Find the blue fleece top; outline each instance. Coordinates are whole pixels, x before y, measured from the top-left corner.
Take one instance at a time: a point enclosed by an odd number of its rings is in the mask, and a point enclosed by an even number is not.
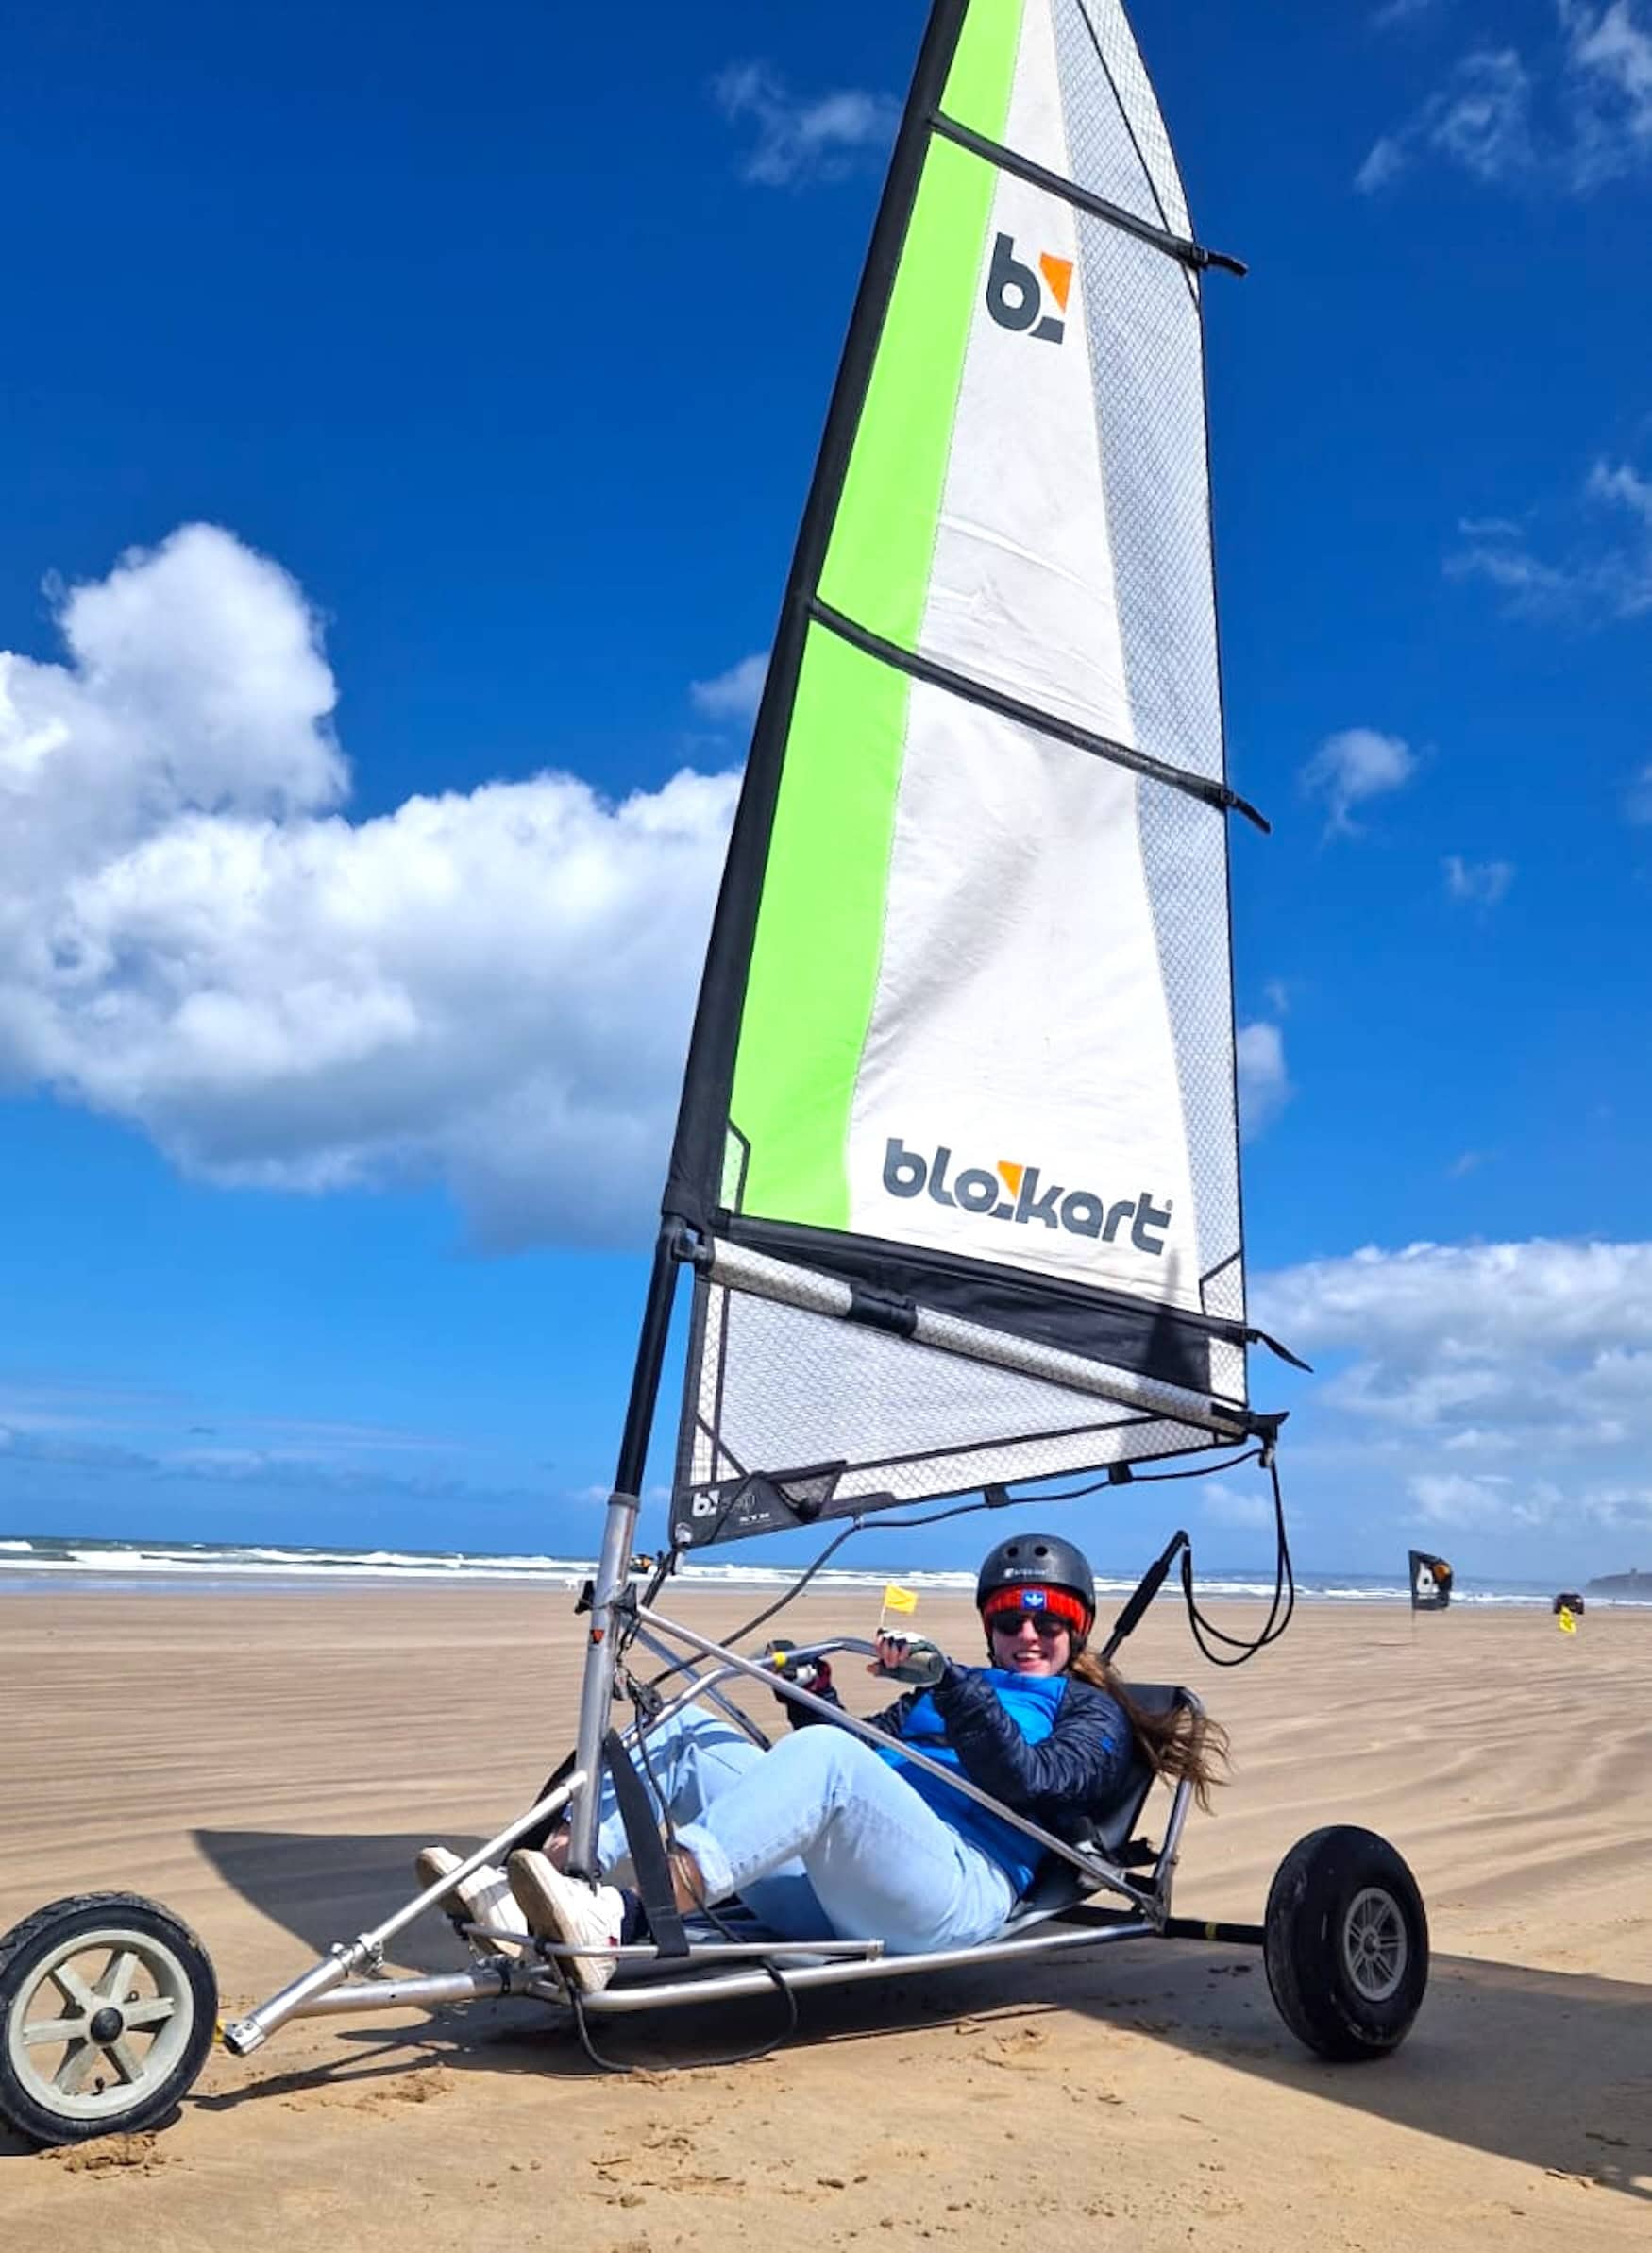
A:
[[[1037,1843],[972,1799],[955,1790],[891,1747],[879,1749],[880,1754],[943,1820],[1004,1870],[1018,1897],[1028,1888],[1041,1855]],[[990,1686],[993,1699],[1027,1746],[1041,1745],[1052,1736],[1056,1713],[1069,1688],[1067,1677],[1030,1677],[1007,1669],[983,1669],[967,1670]],[[938,1699],[945,1685],[900,1704],[899,1738],[959,1773],[969,1773],[960,1753],[951,1740]]]
[[[1073,1835],[1074,1819],[1102,1816],[1116,1801],[1131,1774],[1134,1748],[1129,1721],[1116,1699],[1078,1677],[1031,1677],[1010,1669],[949,1666],[934,1690],[914,1691],[869,1719],[874,1726],[960,1772],[1002,1803],[1062,1838]],[[1027,1889],[1042,1857],[1035,1843],[992,1812],[905,1759],[894,1746],[879,1752],[942,1819],[1004,1870],[1019,1895]]]

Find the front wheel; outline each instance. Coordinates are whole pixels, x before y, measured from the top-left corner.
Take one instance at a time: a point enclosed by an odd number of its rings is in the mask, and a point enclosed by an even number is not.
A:
[[[62,1899],[34,1913],[0,1940],[0,2116],[37,2144],[63,2144],[155,2126],[170,2115],[196,2078],[211,2047],[216,2021],[218,1989],[209,1957],[193,1933],[160,1906],[128,1893],[102,1893]]]
[[[1429,1949],[1425,1910],[1412,1873],[1395,1849],[1377,1834],[1354,1826],[1331,1826],[1310,1834],[1290,1849],[1275,1874],[1265,1911],[1265,1962],[1271,1992],[1286,2024],[1309,2047],[1329,2060],[1355,2061],[1387,2054],[1405,2039],[1421,2006],[1427,1982]]]

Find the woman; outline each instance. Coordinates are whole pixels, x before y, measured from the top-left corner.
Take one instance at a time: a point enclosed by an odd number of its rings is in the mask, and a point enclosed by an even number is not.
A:
[[[792,1704],[795,1733],[765,1753],[724,1719],[690,1706],[648,1736],[643,1771],[672,1834],[671,1871],[679,1908],[700,1910],[738,1896],[768,1937],[878,1940],[894,1955],[974,1944],[999,1932],[1042,1859],[1036,1840],[902,1754],[910,1744],[1055,1835],[1073,1835],[1115,1802],[1131,1769],[1134,1738],[1157,1772],[1190,1780],[1204,1802],[1225,1741],[1221,1731],[1183,1707],[1164,1716],[1138,1710],[1109,1666],[1085,1649],[1095,1618],[1093,1574],[1080,1550],[1058,1536],[1022,1533],[999,1545],[982,1565],[975,1596],[987,1639],[987,1666],[959,1667],[929,1645],[881,1635],[870,1672],[919,1685],[870,1721],[892,1741],[878,1747]],[[592,1886],[559,1868],[565,1840],[552,1840],[548,1853],[516,1852],[506,1873],[482,1869],[459,1885],[447,1906],[584,1951],[566,1959],[572,1980],[587,1993],[604,1987],[616,1966],[611,1950],[643,1930],[637,1896],[609,1882]],[[598,1859],[606,1880],[617,1873],[627,1847],[610,1787],[604,1789]],[[456,1866],[457,1856],[430,1848],[418,1862],[426,1885]],[[837,1703],[825,1669],[814,1686]]]

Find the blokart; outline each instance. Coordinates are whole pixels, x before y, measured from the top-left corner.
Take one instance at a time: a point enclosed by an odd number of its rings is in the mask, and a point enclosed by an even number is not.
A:
[[[878,1741],[863,1722],[825,1704],[792,1678],[819,1659],[874,1650],[853,1637],[797,1646],[771,1642],[757,1657],[714,1642],[656,1608],[657,1570],[641,1589],[630,1574],[597,1613],[586,1687],[605,1704],[622,1685],[637,1711],[630,1729],[605,1736],[595,1757],[613,1771],[655,1940],[628,1948],[612,1986],[585,1995],[565,1977],[556,1944],[454,1920],[475,1960],[467,1971],[411,1978],[384,1971],[388,1944],[467,1872],[544,1833],[578,1803],[594,1804],[576,1756],[515,1821],[370,1931],[340,1943],[288,1986],[220,2031],[227,2049],[244,2058],[295,2018],[432,2007],[505,1995],[560,2007],[598,2063],[609,2065],[596,2031],[606,2017],[709,2007],[727,1999],[776,1994],[789,2032],[799,1993],[813,1988],[1078,1952],[1134,1940],[1258,1947],[1284,2024],[1313,2051],[1338,2062],[1377,2058],[1403,2041],[1423,2000],[1429,1962],[1424,1906],[1406,1863],[1382,1837],[1354,1826],[1323,1827],[1301,1839],[1279,1864],[1259,1925],[1174,1915],[1172,1890],[1191,1789],[1183,1780],[1144,1830],[1155,1777],[1140,1755],[1117,1802],[1079,1842],[1054,1836],[955,1775],[947,1778],[1038,1842],[1046,1857],[1037,1880],[995,1940],[970,1948],[896,1956],[876,1942],[777,1940],[748,1936],[737,1903],[714,1917],[679,1919],[669,1906],[663,1851],[644,1787],[649,1733],[690,1701],[713,1702],[761,1746],[768,1739],[729,1692],[751,1681]],[[173,2117],[203,2067],[215,2033],[218,1988],[203,1943],[162,1906],[131,1894],[105,1893],[59,1900],[26,1919],[0,1941],[0,2114],[24,2136],[47,2145],[157,2127]],[[1107,1647],[1109,1654],[1147,1609],[1183,1536],[1179,1533],[1123,1609]],[[1132,1684],[1132,1695],[1150,1709],[1199,1702],[1187,1687]],[[635,1669],[644,1655],[662,1663],[651,1681]]]
[[[1058,1838],[953,1778],[1043,1849],[1039,1879],[989,1943],[919,1957],[834,1938],[785,1943],[672,1910],[643,1781],[649,1727],[689,1697],[739,1715],[733,1686],[758,1683],[809,1703],[794,1654],[716,1644],[661,1608],[672,1572],[714,1546],[979,1494],[977,1507],[1056,1499],[1052,1482],[1096,1472],[1095,1491],[1127,1487],[1144,1462],[1252,1444],[1271,1469],[1280,1419],[1250,1407],[1247,1352],[1271,1341],[1246,1319],[1230,933],[1228,816],[1268,825],[1226,780],[1211,532],[1202,293],[1211,273],[1244,269],[1197,240],[1164,121],[1120,0],[935,0],[895,145],[778,621],[705,959],[616,1473],[593,1588],[576,1748],[532,1805],[430,1889],[223,2029],[228,2050],[247,2057],[294,2018],[506,1996],[567,2006],[594,2056],[606,2019],[772,1992],[789,2014],[802,1990],[1131,1942],[1259,1946],[1286,2025],[1323,2058],[1373,2058],[1402,2041],[1422,1999],[1429,1959],[1424,1905],[1400,1855],[1360,1828],[1315,1830],[1284,1857],[1256,1926],[1183,1918],[1171,1906],[1188,1789],[1149,1822],[1145,1769],[1084,1839]],[[194,2080],[214,2034],[215,1979],[201,1943],[163,1908],[127,1895],[89,1895],[45,1907],[0,1941],[0,2112],[28,2137],[63,2143],[162,2121]],[[653,1933],[601,1992],[577,1998],[553,1948],[465,1925],[471,1968],[437,1978],[387,1975],[387,1946],[463,1875],[566,1817],[571,1871],[591,1876],[603,1768],[623,1803]],[[680,1277],[693,1281],[668,1542],[640,1579],[632,1569],[648,1448]],[[1124,1607],[1116,1639],[1153,1600],[1175,1543]],[[625,1736],[613,1734],[615,1691],[634,1701]]]

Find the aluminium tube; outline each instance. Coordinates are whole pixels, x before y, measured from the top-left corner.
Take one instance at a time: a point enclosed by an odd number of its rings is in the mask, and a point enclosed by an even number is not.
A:
[[[231,2054],[243,2058],[261,2046],[269,2035],[294,2016],[312,2014],[322,1996],[342,1986],[354,1974],[378,1963],[385,1942],[443,1899],[460,1880],[491,1860],[545,1817],[558,1811],[584,1780],[582,1771],[577,1772],[377,1927],[348,1943],[340,1943],[304,1973],[224,2029],[225,2044]]]
[[[486,1967],[447,1974],[359,1982],[337,1987],[302,2006],[293,2014],[298,2017],[377,2012],[406,2007],[433,2007],[501,1996],[521,1983],[515,1965],[501,1958]]]
[[[604,1739],[611,1726],[615,1654],[611,1634],[614,1598],[628,1585],[628,1567],[640,1504],[637,1496],[615,1492],[609,1500],[595,1585],[588,1641],[583,1664],[576,1754],[577,1769],[590,1783],[575,1796],[569,1814],[569,1849],[566,1867],[571,1873],[597,1880],[596,1852]]]
[[[614,1600],[627,1587],[645,1467],[675,1294],[677,1263],[684,1253],[685,1232],[681,1222],[664,1222],[657,1237],[614,1485],[608,1505],[595,1586],[582,1681],[575,1763],[590,1785],[576,1795],[570,1811],[567,1870],[595,1881],[599,1787],[603,1740],[610,1728],[615,1656],[611,1629]]]
[[[926,1971],[957,1968],[1107,1944],[1123,1939],[1157,1937],[1157,1926],[1146,1921],[1121,1923],[1105,1931],[1067,1929],[1039,1931],[1030,1938],[1015,1938],[911,1956],[884,1955],[875,1958],[786,1968],[777,1960],[770,1971],[744,1972],[663,1983],[643,1982],[610,1987],[581,1999],[587,2015],[629,2012],[772,1992],[777,1980],[792,1990],[873,1978],[906,1976]],[[807,1943],[774,1944],[774,1956],[808,1954]],[[557,1991],[548,1981],[534,1984],[531,1990],[555,2000]]]
[[[1058,1384],[1112,1403],[1205,1429],[1233,1442],[1249,1435],[1253,1426],[1244,1407],[919,1305],[915,1308],[911,1335],[918,1344]],[[723,1286],[834,1318],[851,1319],[854,1297],[851,1285],[835,1278],[716,1238],[710,1250],[710,1279]]]

